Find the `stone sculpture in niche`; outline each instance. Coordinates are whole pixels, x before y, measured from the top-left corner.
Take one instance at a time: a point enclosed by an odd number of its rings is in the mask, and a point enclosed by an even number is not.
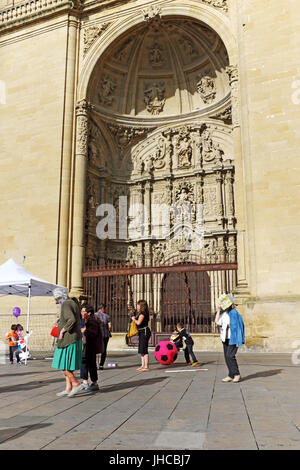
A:
[[[153,158],[153,165],[155,169],[159,169],[164,167],[165,166],[166,146],[165,138],[161,137],[158,139],[158,142],[154,157]]]
[[[215,144],[212,139],[211,136],[210,132],[207,127],[202,132],[201,136],[200,141],[198,144],[199,148],[203,161],[204,162],[211,162],[213,161],[220,162],[222,161],[223,153],[224,153],[220,148],[219,144]]]
[[[213,78],[208,75],[203,75],[205,76],[198,76],[197,89],[197,91],[200,95],[205,104],[206,103],[213,103],[211,102],[215,99],[216,93],[216,89],[215,82],[214,78]]]
[[[144,102],[146,106],[147,111],[154,115],[158,115],[159,113],[163,111],[164,105],[166,100],[165,97],[165,82],[153,82],[155,83],[145,85],[144,94]]]
[[[114,99],[113,91],[115,90],[116,86],[116,81],[110,77],[108,76],[103,76],[100,83],[100,90],[98,94],[99,99],[99,103],[105,105],[112,105],[112,103]]]
[[[165,61],[164,57],[163,56],[163,48],[156,42],[155,42],[150,49],[149,56],[149,60],[150,64],[154,67],[159,67],[163,65]]]
[[[192,147],[190,138],[190,134],[188,129],[184,127],[184,128],[181,129],[177,138],[176,147],[177,151],[178,167],[183,168],[187,168],[191,166],[192,158]]]

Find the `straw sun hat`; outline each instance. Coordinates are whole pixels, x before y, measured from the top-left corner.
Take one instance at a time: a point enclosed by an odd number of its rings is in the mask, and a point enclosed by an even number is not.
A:
[[[234,299],[232,295],[228,294],[223,294],[219,297],[218,302],[223,310],[225,310],[228,308],[234,303]]]

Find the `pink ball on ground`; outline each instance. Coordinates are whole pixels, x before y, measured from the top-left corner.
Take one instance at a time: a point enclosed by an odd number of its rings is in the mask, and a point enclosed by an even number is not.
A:
[[[176,359],[178,354],[178,350],[175,345],[175,344],[169,341],[160,341],[155,347],[154,355],[157,361],[162,364],[164,365],[168,365],[173,363]]]

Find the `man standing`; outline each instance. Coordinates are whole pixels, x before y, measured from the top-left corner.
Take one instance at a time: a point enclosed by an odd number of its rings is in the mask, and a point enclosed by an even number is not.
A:
[[[111,326],[112,328],[110,316],[105,312],[106,308],[106,304],[100,304],[98,310],[95,314],[100,321],[100,325],[102,333],[104,351],[101,355],[100,365],[99,366],[99,370],[103,370],[105,361],[106,359],[107,351],[107,347],[109,339],[111,336]]]

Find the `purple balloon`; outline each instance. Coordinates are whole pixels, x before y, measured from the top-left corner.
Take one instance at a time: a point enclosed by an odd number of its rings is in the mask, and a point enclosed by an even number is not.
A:
[[[13,310],[13,315],[17,318],[19,317],[21,313],[21,309],[18,307],[14,307]]]

